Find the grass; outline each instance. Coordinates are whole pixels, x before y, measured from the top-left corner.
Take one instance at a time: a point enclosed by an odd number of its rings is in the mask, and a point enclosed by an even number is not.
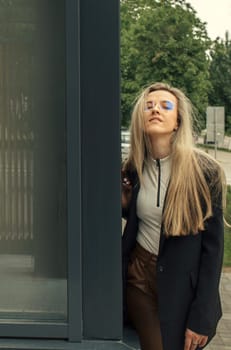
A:
[[[231,267],[231,232],[229,228],[229,233],[226,229],[225,232],[225,247],[224,252],[223,267]]]
[[[231,227],[227,227],[225,224],[225,234],[224,255],[223,266],[226,267],[231,267]],[[226,199],[227,201],[226,205],[225,218],[230,225],[231,223],[231,186],[227,186],[227,195]]]

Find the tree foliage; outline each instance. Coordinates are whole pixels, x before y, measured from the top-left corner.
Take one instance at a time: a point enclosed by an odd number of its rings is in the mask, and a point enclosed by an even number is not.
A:
[[[191,5],[184,0],[121,0],[121,70],[122,102],[122,122],[124,126],[129,122],[132,104],[139,91],[150,83],[157,81],[164,81],[174,85],[184,90],[195,106],[201,119],[205,118],[205,112],[208,100],[207,97],[210,86],[209,77],[209,60],[206,53],[210,46],[211,42],[208,37],[205,24],[200,21]]]
[[[226,133],[231,135],[231,41],[227,32],[224,40],[217,38],[213,44],[210,54],[211,54],[210,74],[211,88],[209,94],[209,104],[213,106],[225,106],[225,125]]]

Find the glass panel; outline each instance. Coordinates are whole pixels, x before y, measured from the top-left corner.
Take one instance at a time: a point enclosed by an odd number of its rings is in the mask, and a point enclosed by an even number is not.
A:
[[[0,278],[1,282],[0,295],[0,319],[14,320],[65,321],[67,317],[66,228],[66,153],[65,130],[65,0],[0,0],[0,199]]]

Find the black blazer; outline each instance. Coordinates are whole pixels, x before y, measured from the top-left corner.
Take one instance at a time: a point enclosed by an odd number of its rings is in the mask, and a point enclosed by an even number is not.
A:
[[[184,336],[186,328],[201,334],[209,336],[209,342],[214,335],[216,331],[217,324],[222,315],[220,298],[219,293],[219,283],[221,274],[223,255],[224,235],[222,206],[220,198],[213,207],[213,216],[207,220],[205,230],[196,234],[190,234],[186,236],[174,237],[166,237],[162,229],[159,252],[157,262],[157,274],[158,304],[159,314],[164,350],[183,350]],[[136,176],[133,175],[133,188],[132,197],[129,209],[126,214],[127,220],[122,239],[123,277],[124,295],[126,292],[126,276],[130,253],[135,246],[138,226],[138,219],[136,213],[136,201],[140,186]],[[126,305],[124,296],[124,319],[126,322]]]

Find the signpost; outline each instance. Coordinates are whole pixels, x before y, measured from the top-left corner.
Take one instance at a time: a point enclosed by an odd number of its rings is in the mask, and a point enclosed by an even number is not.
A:
[[[222,147],[224,142],[225,122],[225,111],[223,106],[219,106],[213,107],[214,106],[209,106],[207,107],[206,116],[206,126],[207,130],[206,143],[209,143],[214,144],[215,159],[216,158],[217,152],[217,146]]]

